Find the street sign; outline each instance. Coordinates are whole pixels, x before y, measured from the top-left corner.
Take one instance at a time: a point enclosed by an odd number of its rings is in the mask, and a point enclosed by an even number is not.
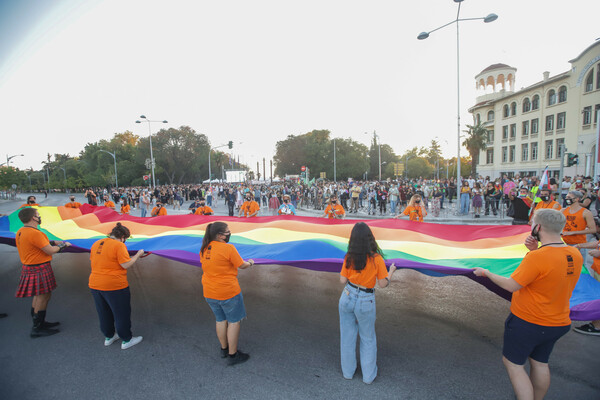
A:
[[[149,180],[150,179],[150,175],[144,175],[143,178],[145,181]]]
[[[326,179],[326,172],[320,172],[320,178]]]
[[[395,163],[394,166],[394,174],[397,175],[401,175],[404,171],[404,164],[400,163]]]
[[[306,167],[304,166],[302,166],[301,169],[301,171],[304,171],[302,172],[306,171]]]
[[[17,188],[17,185],[16,184],[12,184],[12,188],[13,190]]]

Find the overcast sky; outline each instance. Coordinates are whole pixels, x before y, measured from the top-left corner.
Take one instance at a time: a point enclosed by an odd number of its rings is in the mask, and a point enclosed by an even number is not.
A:
[[[152,119],[169,121],[167,128],[188,125],[207,136],[214,147],[234,140],[234,155],[255,169],[257,160],[272,157],[277,140],[318,129],[329,129],[336,138],[351,138],[368,145],[373,130],[399,154],[415,146],[427,146],[437,135],[447,157],[456,156],[456,30],[454,24],[434,33],[425,41],[416,40],[417,35],[454,20],[458,5],[451,0],[389,1],[324,0],[296,2],[281,0],[182,1],[122,0],[64,0],[60,1],[8,0],[0,2],[0,104],[2,139],[1,164],[7,155],[25,154],[10,161],[18,167],[39,169],[48,152],[77,155],[87,143],[111,138],[114,133],[130,130],[139,135],[148,135],[148,126],[134,123],[141,113]],[[465,0],[461,7],[461,18],[482,17],[492,12],[500,16],[496,22],[468,21],[460,23],[462,125],[473,122],[467,109],[475,103],[475,75],[491,64],[502,62],[517,68],[516,87],[521,88],[541,80],[543,71],[550,71],[551,76],[569,70],[571,60],[600,37],[600,1],[510,0]],[[166,125],[153,124],[153,133]]]

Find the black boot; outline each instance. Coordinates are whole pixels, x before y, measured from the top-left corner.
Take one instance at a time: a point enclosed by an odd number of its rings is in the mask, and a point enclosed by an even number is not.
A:
[[[30,335],[31,338],[54,335],[60,331],[57,329],[47,328],[43,326],[43,320],[39,314],[40,313],[36,313],[33,317],[33,326]]]
[[[38,312],[42,319],[42,326],[46,328],[51,328],[59,325],[61,323],[59,322],[47,322],[45,319],[46,314],[46,310],[44,310]]]

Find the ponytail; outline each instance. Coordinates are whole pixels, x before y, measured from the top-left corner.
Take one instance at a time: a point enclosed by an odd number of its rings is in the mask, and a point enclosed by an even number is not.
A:
[[[203,254],[205,250],[212,241],[215,240],[217,234],[225,232],[227,229],[227,224],[223,222],[215,222],[207,225],[205,231],[203,239],[200,253]]]
[[[112,236],[118,239],[126,239],[130,237],[131,236],[130,231],[126,226],[123,226],[119,221],[111,231],[110,236]]]

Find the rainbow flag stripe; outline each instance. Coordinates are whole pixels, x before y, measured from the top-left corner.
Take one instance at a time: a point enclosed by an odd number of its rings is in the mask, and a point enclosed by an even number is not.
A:
[[[184,215],[143,218],[121,215],[105,207],[95,207],[85,204],[78,210],[61,207],[38,207],[43,223],[41,228],[51,240],[66,240],[72,243],[71,252],[88,252],[95,241],[106,236],[118,221],[130,228],[132,236],[126,243],[131,253],[141,249],[166,258],[201,267],[199,252],[206,225],[214,221],[227,222],[232,233],[231,241],[244,259],[254,258],[256,264],[281,264],[319,271],[340,272],[351,230],[357,220],[328,220],[310,217],[262,217],[243,219],[233,217]],[[510,294],[494,284],[487,278],[476,277],[472,272],[473,267],[480,266],[503,276],[510,276],[527,251],[523,243],[529,231],[529,226],[489,226],[443,225],[387,219],[383,220],[366,220],[384,253],[387,265],[394,263],[400,268],[410,268],[432,276],[463,275],[481,284],[506,299],[510,299]],[[600,319],[600,284],[584,268],[571,300],[571,319],[576,320]],[[22,225],[16,213],[0,218],[0,243],[14,245],[15,233]]]

